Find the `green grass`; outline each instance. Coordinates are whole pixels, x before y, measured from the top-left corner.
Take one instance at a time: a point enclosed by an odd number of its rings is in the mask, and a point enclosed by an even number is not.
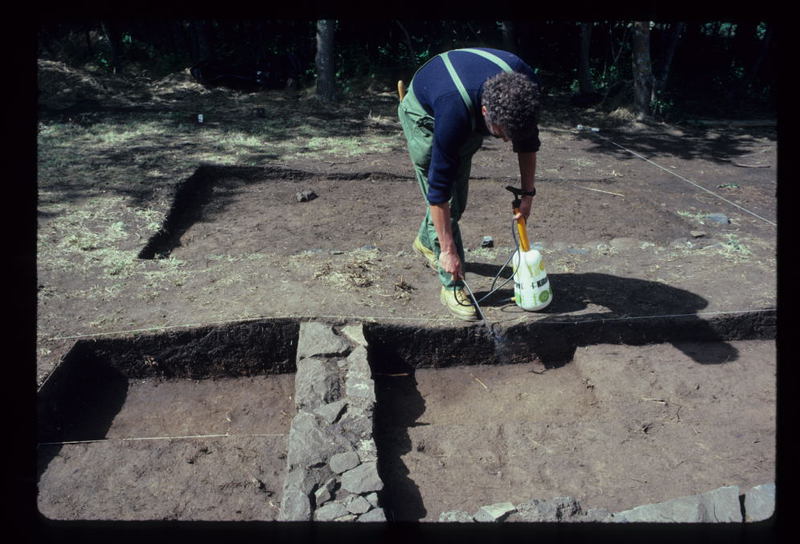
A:
[[[747,257],[752,255],[752,251],[740,240],[736,234],[729,234],[731,233],[723,235],[726,240],[722,243],[722,252],[734,256]]]
[[[353,158],[402,146],[402,134],[389,104],[386,112],[374,113],[347,106],[349,120],[334,120],[328,106],[308,101],[261,95],[241,101],[215,98],[213,104],[203,104],[205,94],[169,103],[160,103],[136,113],[100,111],[40,118],[37,137],[37,171],[39,223],[37,233],[37,273],[40,286],[38,295],[43,316],[62,307],[56,301],[77,300],[95,307],[124,307],[126,298],[155,303],[173,287],[186,285],[194,275],[209,273],[222,275],[222,284],[238,284],[244,281],[243,266],[259,266],[260,254],[234,256],[222,254],[208,255],[208,266],[198,271],[175,257],[146,261],[137,257],[151,235],[159,230],[172,202],[175,188],[204,164],[248,166],[262,166],[287,160],[335,160],[342,157]],[[86,323],[92,328],[106,328],[117,316],[95,316]],[[259,119],[248,112],[255,105],[267,108],[267,116]],[[197,112],[205,112],[208,122],[201,126],[192,120]],[[343,270],[344,279],[350,278],[350,270]]]

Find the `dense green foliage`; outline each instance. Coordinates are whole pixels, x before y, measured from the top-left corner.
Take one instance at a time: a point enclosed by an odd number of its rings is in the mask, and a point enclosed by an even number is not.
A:
[[[156,78],[207,58],[232,59],[238,62],[253,62],[270,55],[292,53],[301,62],[304,85],[314,83],[315,20],[225,20],[133,20],[61,22],[42,25],[39,35],[40,57],[124,73],[143,70]],[[484,46],[513,49],[539,71],[549,94],[568,94],[577,91],[581,25],[572,21],[388,21],[347,20],[337,21],[335,49],[337,85],[343,94],[355,92],[366,82],[389,83],[401,78],[408,80],[419,65],[436,53],[455,47]],[[740,22],[689,22],[682,26],[673,43],[677,23],[652,23],[650,41],[654,79],[664,79],[653,98],[653,112],[661,116],[679,111],[723,114],[727,111],[771,110],[775,107],[777,73],[774,32],[766,22]],[[603,21],[591,24],[590,71],[595,90],[607,95],[631,85],[631,22]]]

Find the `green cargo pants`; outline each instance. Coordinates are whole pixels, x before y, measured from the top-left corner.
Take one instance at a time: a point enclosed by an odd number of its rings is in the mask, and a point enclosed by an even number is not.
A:
[[[430,206],[427,200],[428,188],[428,172],[430,164],[433,136],[434,120],[423,108],[413,94],[413,81],[398,108],[398,114],[407,143],[409,153],[426,207],[426,212],[419,229],[418,236],[422,244],[433,251],[438,261],[441,248],[430,212]],[[481,134],[474,131],[459,151],[459,164],[449,203],[450,207],[452,232],[458,253],[463,263],[465,256],[458,222],[466,207],[472,158],[481,146],[483,139]],[[442,285],[446,287],[462,286],[462,281],[454,281],[452,275],[439,269],[438,274]]]

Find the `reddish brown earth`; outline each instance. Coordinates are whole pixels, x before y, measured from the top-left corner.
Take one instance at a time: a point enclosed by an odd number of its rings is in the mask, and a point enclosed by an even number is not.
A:
[[[439,512],[498,501],[573,495],[592,507],[620,509],[733,484],[746,487],[775,479],[775,352],[769,339],[677,345],[579,347],[571,361],[559,367],[469,368],[423,371],[400,387],[411,405],[395,397],[377,432],[397,431],[390,464],[409,502],[396,513],[410,519],[435,519]],[[117,334],[127,335],[263,317],[286,317],[354,322],[373,321],[431,327],[469,327],[450,318],[439,302],[436,276],[410,251],[424,203],[411,173],[398,125],[390,123],[378,130],[397,135],[391,150],[342,159],[303,157],[245,165],[196,165],[157,188],[132,180],[130,207],[120,208],[116,217],[125,222],[139,206],[160,210],[165,222],[171,206],[184,215],[177,246],[166,251],[181,262],[181,280],[152,287],[147,274],[167,267],[167,259],[139,259],[127,280],[113,282],[96,269],[74,272],[39,260],[37,377],[40,384],[76,339]],[[508,285],[482,303],[487,320],[504,326],[546,319],[604,320],[693,315],[705,318],[774,309],[776,302],[777,157],[775,127],[636,124],[604,127],[596,133],[574,129],[582,114],[578,111],[543,119],[536,196],[528,234],[542,249],[555,300],[543,313],[525,313],[511,303]],[[480,298],[489,291],[492,280],[513,250],[509,185],[517,182],[515,159],[507,144],[489,139],[475,158],[468,208],[462,221],[469,284]],[[234,502],[245,496],[274,501],[252,477],[281,470],[253,452],[237,457],[242,438],[232,437],[211,443],[207,440],[69,446],[48,464],[48,477],[64,484],[58,463],[93,452],[95,468],[125,449],[126,459],[171,458],[195,480],[217,479],[204,492],[217,493],[232,481],[236,493],[222,493]],[[145,518],[216,519],[225,511],[235,520],[242,509],[232,503],[215,513],[205,497],[197,509],[185,506],[194,486],[177,493],[169,478],[148,480],[149,491],[101,477],[83,480],[72,503],[42,507],[44,516],[75,518],[94,515],[81,506],[89,496],[102,497],[103,508],[93,513],[117,519],[140,516]],[[80,191],[102,192],[89,178],[50,174],[38,188],[47,201],[53,198],[80,205]],[[215,95],[221,123],[235,123],[243,116],[229,94]],[[118,249],[138,254],[150,240],[149,232],[118,241]],[[39,215],[39,236],[57,240],[69,233],[52,231],[52,214]],[[375,95],[371,107],[390,118],[395,104],[390,95]],[[187,463],[190,457],[206,448],[219,454],[225,463]],[[192,179],[201,189],[185,200],[176,200],[177,187]],[[212,421],[225,411],[221,409],[191,433],[215,433]],[[248,511],[253,518],[273,519],[264,503]],[[128,438],[160,432],[157,427],[129,429]],[[332,127],[352,122],[341,110],[328,120]],[[298,203],[296,192],[313,189],[316,199]],[[723,212],[731,223],[717,224],[705,216]],[[121,477],[126,482],[147,476],[144,468]],[[106,288],[107,297],[84,297],[79,293]],[[494,249],[480,249],[483,236],[494,237]],[[280,102],[280,108],[303,108],[302,102]],[[114,118],[114,111],[100,109],[92,114]],[[173,506],[160,508],[154,502],[168,498]],[[259,441],[254,449],[273,448]]]

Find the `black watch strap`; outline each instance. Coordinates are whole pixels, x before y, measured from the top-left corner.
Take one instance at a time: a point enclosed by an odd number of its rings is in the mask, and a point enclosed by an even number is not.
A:
[[[534,188],[530,191],[526,191],[522,190],[518,193],[522,196],[531,196],[531,197],[535,196],[536,192],[536,189]]]

